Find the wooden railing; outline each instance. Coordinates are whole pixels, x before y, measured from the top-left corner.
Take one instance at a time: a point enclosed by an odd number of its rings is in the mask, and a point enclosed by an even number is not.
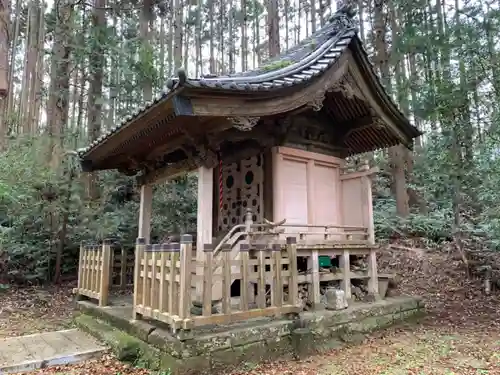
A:
[[[144,239],[138,238],[136,245],[135,274],[134,281],[134,319],[144,317],[161,321],[168,324],[174,329],[182,328],[186,324],[185,320],[190,317],[191,298],[192,235],[183,235],[180,243],[146,245]]]
[[[183,235],[181,243],[157,245],[145,245],[144,239],[138,239],[136,249],[136,268],[134,288],[134,320],[142,317],[166,322],[174,330],[214,324],[223,324],[258,317],[281,315],[300,311],[298,302],[297,246],[295,238],[288,238],[286,246],[276,245],[270,247],[262,245],[253,247],[247,244],[240,244],[240,256],[236,259],[231,259],[231,246],[222,246],[220,255],[215,260],[213,245],[204,245],[204,260],[199,265],[191,259],[192,235]],[[219,308],[213,305],[213,285],[217,280],[222,284],[222,297]],[[241,280],[240,298],[237,304],[232,303],[231,292],[231,283],[237,279]],[[203,286],[201,301],[191,294],[191,284],[200,281]],[[193,305],[201,307],[201,315],[195,316],[190,313]],[[197,266],[204,269],[201,275],[192,274],[191,269]],[[255,254],[257,258],[250,259],[250,252]],[[214,274],[214,268],[221,270]]]
[[[72,292],[78,296],[84,296],[89,298],[98,300],[99,306],[104,306],[108,303],[110,275],[111,245],[109,241],[103,241],[102,245],[81,245],[80,250],[78,277],[78,286]]]
[[[133,285],[134,273],[134,251],[127,251],[126,247],[121,246],[118,248],[112,248],[111,253],[111,259],[110,263],[112,266],[110,274],[110,285],[114,287],[116,286],[122,289],[129,287]]]

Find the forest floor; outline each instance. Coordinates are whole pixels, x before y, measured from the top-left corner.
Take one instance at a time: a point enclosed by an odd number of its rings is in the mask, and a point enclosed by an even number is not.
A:
[[[490,296],[485,296],[479,281],[467,279],[461,261],[456,260],[456,255],[440,249],[417,249],[411,246],[409,250],[387,250],[381,260],[382,270],[396,273],[401,276],[399,288],[401,293],[423,296],[428,314],[421,324],[395,327],[367,336],[362,344],[337,350],[299,362],[274,362],[230,375],[317,375],[396,375],[417,374],[421,375],[482,374],[500,374],[500,291],[496,291]],[[70,323],[73,307],[70,285],[64,288],[46,290],[34,288],[24,289],[9,289],[0,294],[0,337],[25,334],[67,327]],[[167,373],[151,374],[148,370],[136,368],[119,362],[109,354],[100,359],[77,365],[48,368],[36,371],[31,374],[114,375],[167,375]]]

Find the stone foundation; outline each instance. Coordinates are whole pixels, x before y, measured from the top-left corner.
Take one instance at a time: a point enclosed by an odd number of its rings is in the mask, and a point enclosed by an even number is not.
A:
[[[365,304],[354,304],[345,310],[337,311],[329,311],[303,312],[293,319],[286,320],[256,319],[226,326],[203,327],[174,337],[167,328],[154,322],[138,321],[129,320],[132,315],[131,307],[98,307],[85,301],[77,302],[82,314],[75,319],[78,326],[110,345],[120,359],[129,361],[155,369],[171,370],[173,374],[205,374],[214,373],[233,367],[250,367],[267,360],[302,358],[349,344],[360,342],[366,333],[421,316],[424,312],[424,306],[420,299],[408,297],[398,297]]]

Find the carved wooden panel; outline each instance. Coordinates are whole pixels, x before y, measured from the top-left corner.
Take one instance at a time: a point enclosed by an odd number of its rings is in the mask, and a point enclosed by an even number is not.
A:
[[[219,215],[218,231],[226,231],[238,224],[243,224],[245,212],[248,207],[253,211],[253,221],[262,222],[263,202],[263,185],[264,181],[263,158],[261,154],[223,167],[223,206],[222,211]]]

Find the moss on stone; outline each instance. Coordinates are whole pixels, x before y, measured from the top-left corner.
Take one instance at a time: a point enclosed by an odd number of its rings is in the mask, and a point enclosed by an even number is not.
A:
[[[78,327],[107,344],[113,351],[119,360],[122,360],[132,362],[136,361],[138,357],[140,348],[140,340],[112,327],[105,323],[97,320],[97,319],[87,315],[83,314],[75,318],[75,322]]]

